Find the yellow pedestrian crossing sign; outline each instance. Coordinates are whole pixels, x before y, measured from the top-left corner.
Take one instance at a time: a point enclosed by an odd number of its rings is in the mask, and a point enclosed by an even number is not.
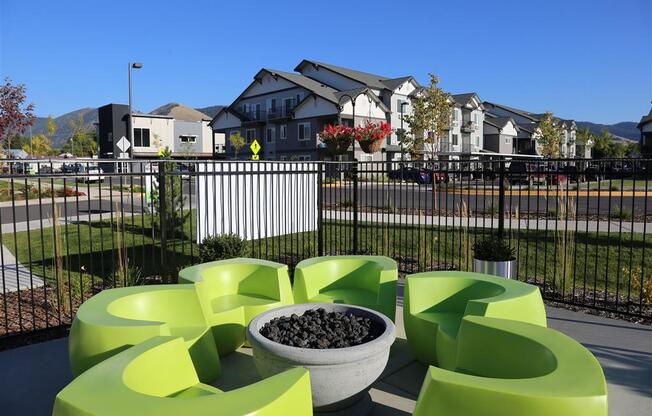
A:
[[[252,144],[251,142],[250,148],[253,154],[252,155],[252,160],[259,160],[259,156],[258,154],[261,148],[260,144],[259,143],[256,139],[253,139]]]

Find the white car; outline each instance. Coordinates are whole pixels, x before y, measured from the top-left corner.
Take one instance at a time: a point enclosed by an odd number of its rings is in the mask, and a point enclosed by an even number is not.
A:
[[[76,172],[82,174],[86,174],[83,176],[78,176],[77,179],[78,182],[84,182],[88,183],[93,182],[104,182],[103,170],[98,166],[91,165],[87,166],[82,164],[76,164]]]

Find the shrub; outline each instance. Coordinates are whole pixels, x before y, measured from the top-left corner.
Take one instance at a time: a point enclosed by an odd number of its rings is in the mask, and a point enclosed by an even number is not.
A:
[[[514,248],[510,247],[509,243],[503,239],[498,237],[493,236],[488,238],[476,241],[473,247],[474,257],[479,260],[490,261],[504,261],[513,260],[515,257],[515,252]]]
[[[247,251],[246,241],[236,234],[220,234],[222,235],[211,236],[204,239],[199,247],[199,258],[202,263],[207,262],[245,256]]]

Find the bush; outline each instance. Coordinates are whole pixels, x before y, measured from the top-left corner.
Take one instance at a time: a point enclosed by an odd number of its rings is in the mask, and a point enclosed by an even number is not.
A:
[[[474,257],[479,260],[490,261],[504,261],[513,260],[515,257],[515,252],[514,248],[510,247],[509,243],[501,238],[495,237],[490,237],[476,242],[473,247]]]
[[[204,239],[199,247],[199,258],[202,263],[207,262],[246,256],[247,250],[246,241],[236,234],[220,234],[222,235],[211,236]]]

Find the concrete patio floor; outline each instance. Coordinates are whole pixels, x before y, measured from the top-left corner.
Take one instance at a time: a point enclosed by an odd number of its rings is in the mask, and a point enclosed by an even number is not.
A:
[[[615,416],[648,416],[652,414],[652,327],[639,325],[556,308],[548,308],[548,321],[550,327],[561,331],[581,342],[594,353],[602,365],[608,382],[609,394],[609,414]],[[4,416],[15,415],[50,415],[55,394],[71,380],[67,356],[67,337],[47,342],[0,352],[0,414]],[[402,324],[402,311],[399,305],[397,312],[397,337],[387,368],[370,392],[373,403],[372,415],[391,416],[404,416],[412,413],[427,367],[416,362],[411,356],[406,342]],[[252,383],[259,379],[248,348],[242,348],[237,352],[222,358],[223,375],[214,385],[224,390],[228,390]]]

